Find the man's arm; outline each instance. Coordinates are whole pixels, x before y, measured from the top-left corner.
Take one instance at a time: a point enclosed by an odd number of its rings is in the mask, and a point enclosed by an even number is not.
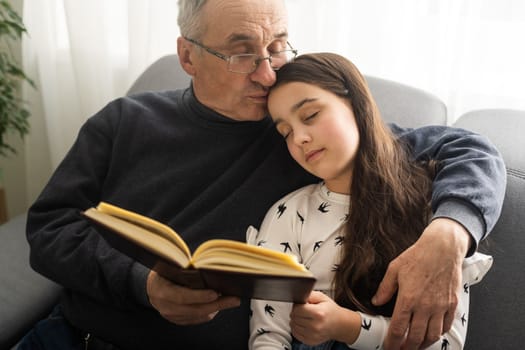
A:
[[[95,205],[100,201],[103,191],[104,181],[110,161],[112,145],[111,121],[101,115],[118,113],[116,105],[111,103],[100,115],[87,121],[82,127],[74,144],[56,170],[38,198],[29,210],[27,222],[27,237],[31,248],[30,255],[30,262],[33,269],[69,289],[81,292],[96,300],[104,300],[113,305],[125,307],[131,297],[128,286],[128,274],[133,264],[132,260],[114,251],[101,237],[93,226],[79,212]]]
[[[114,172],[117,142],[116,137],[126,137],[119,126],[121,109],[120,99],[112,102],[83,125],[74,144],[51,178],[39,197],[29,210],[27,225],[27,236],[31,249],[30,261],[33,268],[38,272],[71,290],[87,295],[91,298],[123,309],[140,305],[156,308],[159,313],[169,320],[182,324],[196,323],[219,310],[238,305],[238,298],[210,297],[202,291],[193,291],[173,284],[155,275],[147,268],[115,250],[105,241],[94,226],[81,215],[81,211],[97,205],[110,192],[123,190],[108,183],[109,172]],[[118,198],[124,199],[128,196],[127,191]],[[137,112],[129,115],[141,115]],[[136,201],[137,197],[129,200]]]
[[[461,280],[461,264],[464,257],[471,254],[475,251],[480,240],[484,238],[494,226],[501,211],[506,183],[506,175],[504,163],[497,149],[484,137],[464,130],[445,127],[426,127],[418,129],[403,129],[392,125],[392,130],[410,146],[416,159],[433,159],[439,162],[438,171],[434,180],[432,198],[433,220],[423,233],[419,240],[391,263],[374,299],[374,303],[380,305],[388,301],[397,290],[398,295],[386,342],[390,349],[399,349],[403,342],[406,349],[418,349],[421,344],[427,345],[435,341],[443,333],[449,330],[458,301],[455,293]]]
[[[485,137],[476,133],[462,129],[443,126],[431,126],[414,129],[401,128],[395,125],[391,125],[392,131],[404,142],[408,145],[416,160],[432,159],[438,161],[438,169],[433,183],[432,202],[433,218],[444,217],[452,219],[463,225],[473,238],[472,245],[469,251],[469,255],[475,251],[479,242],[491,231],[500,215],[506,186],[506,172],[504,163],[500,153],[490,141]]]

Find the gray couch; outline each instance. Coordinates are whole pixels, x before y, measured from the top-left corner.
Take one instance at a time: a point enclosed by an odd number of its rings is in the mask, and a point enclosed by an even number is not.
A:
[[[525,301],[519,299],[525,287],[525,198],[525,111],[499,109],[474,111],[461,116],[456,122],[456,126],[480,132],[490,138],[501,151],[505,159],[508,171],[507,192],[502,215],[488,241],[488,250],[495,258],[494,266],[483,282],[471,288],[472,301],[468,339],[465,349],[522,349],[525,342],[525,333],[522,328],[525,318]],[[46,316],[59,298],[61,287],[33,272],[28,265],[29,250],[25,237],[25,215],[20,215],[0,227],[0,349],[8,349],[14,346],[20,338],[39,319]],[[431,94],[402,84],[373,77],[366,77],[385,119],[403,126],[416,126],[446,123],[447,111],[444,103]],[[190,78],[182,72],[175,54],[161,58],[147,69],[135,82],[128,93],[132,94],[140,91],[170,89],[187,86]]]

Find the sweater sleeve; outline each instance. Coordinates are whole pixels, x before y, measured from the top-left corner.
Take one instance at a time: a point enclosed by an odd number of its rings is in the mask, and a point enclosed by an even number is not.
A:
[[[461,288],[458,292],[459,300],[454,319],[450,330],[441,336],[437,342],[431,345],[428,349],[433,350],[449,349],[454,350],[458,350],[463,349],[467,333],[469,306],[469,292],[470,286],[480,282],[491,267],[493,262],[492,257],[479,253],[475,253],[474,255],[466,259],[463,264],[463,282]],[[357,340],[352,344],[348,344],[349,347],[356,350],[383,349],[383,342],[387,332],[390,323],[390,319],[382,316],[373,316],[364,314],[360,312],[361,320],[361,330]]]
[[[80,130],[75,142],[55,171],[39,197],[29,210],[26,230],[30,248],[30,262],[33,269],[71,290],[80,292],[94,299],[122,307],[129,306],[131,299],[140,304],[146,303],[143,293],[138,286],[145,285],[146,274],[140,268],[135,268],[132,260],[112,249],[89,222],[81,215],[81,211],[98,204],[105,192],[105,181],[111,162],[114,133],[119,122],[120,110],[120,102],[113,102],[87,121]]]
[[[468,255],[475,251],[480,240],[484,238],[493,228],[501,212],[506,184],[506,172],[504,163],[500,153],[488,139],[478,134],[463,129],[441,126],[429,126],[416,129],[401,128],[392,124],[390,129],[412,150],[413,156],[416,160],[425,160],[432,159],[438,161],[438,171],[433,183],[432,206],[434,218],[441,217],[451,218],[464,226],[470,233],[475,243]]]

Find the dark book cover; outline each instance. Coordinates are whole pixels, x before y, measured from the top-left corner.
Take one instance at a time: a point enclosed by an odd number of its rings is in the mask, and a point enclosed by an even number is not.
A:
[[[150,250],[128,239],[108,226],[91,217],[85,216],[96,224],[101,235],[112,247],[177,284],[196,289],[212,289],[224,295],[231,295],[246,298],[264,299],[300,303],[304,303],[314,286],[316,279],[312,276],[299,275],[295,276],[288,276],[274,275],[270,273],[253,273],[207,268],[196,269],[192,267],[183,267],[156,254]],[[167,239],[165,244],[171,244]]]

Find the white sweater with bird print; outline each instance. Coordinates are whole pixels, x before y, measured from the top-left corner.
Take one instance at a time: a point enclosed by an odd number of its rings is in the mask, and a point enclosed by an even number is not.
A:
[[[304,187],[287,195],[273,205],[266,215],[259,231],[252,227],[247,230],[247,241],[251,244],[262,246],[295,255],[317,278],[315,288],[333,298],[332,282],[339,260],[350,199],[349,195],[330,192],[322,182]],[[291,349],[292,337],[289,324],[292,303],[253,299],[251,303],[250,336],[249,346],[251,350]],[[480,253],[476,253],[470,257],[465,259],[463,265],[463,281],[459,296],[459,302],[452,328],[428,349],[444,350],[462,349],[465,341],[467,326],[469,303],[469,286],[480,281],[492,265],[492,257]],[[350,349],[381,349],[390,321],[387,317],[367,315],[360,312],[362,324],[359,336],[354,344],[347,344]]]

